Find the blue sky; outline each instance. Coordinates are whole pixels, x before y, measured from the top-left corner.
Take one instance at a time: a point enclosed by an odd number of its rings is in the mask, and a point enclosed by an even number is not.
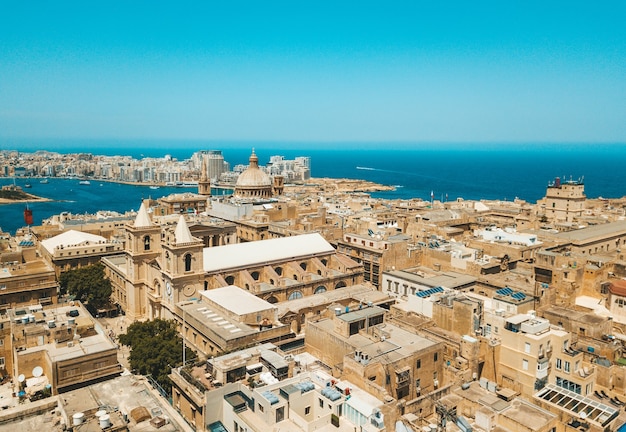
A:
[[[580,2],[486,1],[470,2],[293,1],[275,2],[44,1],[3,3],[0,10],[0,146],[11,139],[74,138],[304,141],[437,142],[626,142],[626,1]]]

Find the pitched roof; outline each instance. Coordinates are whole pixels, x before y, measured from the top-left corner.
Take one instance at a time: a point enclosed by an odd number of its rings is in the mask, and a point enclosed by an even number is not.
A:
[[[620,296],[625,296],[626,298],[626,280],[615,280],[610,284],[609,289],[611,293]]]
[[[152,222],[151,222],[147,211],[144,205],[144,203],[142,203],[138,212],[134,223],[134,227],[138,228],[141,227],[148,227],[152,226]]]
[[[64,247],[64,248],[76,246],[84,244],[93,244],[106,243],[107,239],[105,237],[74,230],[70,230],[48,239],[42,241],[41,244],[51,255],[57,247]]]
[[[211,272],[256,265],[297,259],[315,255],[329,254],[336,251],[319,233],[314,233],[289,237],[249,242],[215,247],[203,248],[203,266],[205,271]]]
[[[195,241],[190,231],[183,215],[180,215],[178,223],[175,230],[175,234],[176,244],[190,243]]]

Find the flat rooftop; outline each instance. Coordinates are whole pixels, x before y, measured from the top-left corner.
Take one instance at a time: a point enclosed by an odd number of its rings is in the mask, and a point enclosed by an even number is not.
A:
[[[356,350],[369,354],[371,361],[379,361],[382,363],[393,363],[412,354],[438,345],[438,343],[417,335],[387,322],[385,323],[384,332],[385,340],[376,340],[360,333],[345,338],[334,332],[334,325],[332,319],[326,319],[310,324],[319,327],[335,337],[344,340]],[[377,333],[382,329],[377,327]]]
[[[598,238],[609,237],[613,235],[626,234],[626,221],[617,221],[614,222],[591,226],[577,230],[558,233],[554,235],[554,238],[575,243],[584,243]]]
[[[226,341],[233,340],[259,332],[257,329],[226,316],[215,308],[205,303],[191,302],[184,302],[178,305],[185,312],[187,321],[190,322],[194,321],[198,323],[199,328],[197,330],[208,335],[213,334]]]
[[[236,315],[245,315],[257,312],[275,309],[274,305],[254,295],[243,289],[233,285],[200,292],[200,295],[211,303],[218,305]]]
[[[352,299],[366,304],[370,301],[374,303],[390,300],[393,300],[388,295],[375,289],[375,288],[362,285],[355,285],[339,289],[332,290],[310,296],[306,296],[299,299],[286,301],[275,304],[278,309],[278,316],[281,317],[290,312],[298,312],[303,309],[312,308],[319,306],[328,305],[348,299]]]
[[[448,271],[450,272],[432,273],[432,271],[427,274],[421,271],[415,272],[404,270],[396,270],[394,271],[384,272],[386,274],[418,284],[430,287],[437,287],[439,286],[453,289],[473,284],[476,282],[476,278],[474,277],[459,273]]]

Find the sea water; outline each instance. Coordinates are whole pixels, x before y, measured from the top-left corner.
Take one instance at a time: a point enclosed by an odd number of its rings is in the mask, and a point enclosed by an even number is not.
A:
[[[533,203],[545,195],[547,184],[557,177],[584,181],[586,195],[591,198],[618,198],[626,195],[626,174],[623,166],[626,159],[626,146],[617,144],[592,145],[572,144],[490,144],[486,145],[454,144],[398,144],[340,143],[335,145],[302,143],[292,145],[267,143],[167,142],[160,141],[155,144],[143,141],[128,143],[98,141],[79,146],[56,142],[21,144],[12,148],[27,152],[45,150],[69,153],[88,150],[91,154],[126,155],[136,158],[169,156],[182,160],[190,158],[193,153],[200,150],[221,150],[225,159],[230,165],[247,164],[253,147],[261,165],[266,164],[272,155],[281,155],[288,159],[307,155],[311,160],[311,173],[313,177],[347,178],[367,180],[396,187],[394,191],[373,193],[375,197],[394,199],[418,198],[451,201],[459,198],[468,199],[511,200],[519,198]],[[52,202],[30,204],[36,224],[40,224],[42,219],[64,212],[79,214],[107,210],[122,212],[138,209],[143,198],[157,198],[190,189],[163,187],[156,190],[140,185],[128,185],[92,180],[89,186],[79,185],[78,180],[51,178],[48,184],[41,184],[35,179],[28,180],[33,188],[25,190],[35,195],[50,198]],[[0,228],[11,233],[23,225],[22,215],[25,204],[0,205]],[[0,185],[13,183],[13,179],[0,178]],[[26,183],[26,179],[16,179],[17,184]]]

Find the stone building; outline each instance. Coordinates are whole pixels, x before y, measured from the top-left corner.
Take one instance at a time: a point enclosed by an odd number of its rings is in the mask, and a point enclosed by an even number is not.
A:
[[[258,162],[258,158],[253,150],[249,160],[249,166],[244,172],[240,174],[237,180],[234,193],[235,197],[247,199],[268,199],[272,197],[274,185],[269,175],[259,168]]]
[[[109,240],[104,237],[74,230],[70,230],[51,238],[44,240],[39,243],[39,251],[44,259],[54,267],[57,278],[62,272],[95,264],[99,263],[102,257],[118,254],[124,250],[124,245],[122,241],[115,240]]]
[[[300,298],[361,283],[363,278],[362,266],[337,251],[317,233],[229,245],[217,248],[206,248],[203,255],[206,286],[206,290],[228,285],[236,285],[272,303]]]
[[[38,256],[33,241],[29,240],[15,240],[15,246],[0,253],[0,312],[19,306],[27,306],[56,304],[58,297],[58,284],[54,269],[51,264]]]
[[[37,310],[18,308],[10,311],[12,342],[14,357],[13,376],[24,375],[25,392],[31,395],[42,390],[49,385],[53,395],[78,387],[87,385],[92,382],[117,375],[121,372],[121,366],[117,360],[117,347],[84,307],[77,303],[60,306],[55,305]]]
[[[554,222],[562,222],[571,223],[582,215],[586,199],[584,191],[584,184],[582,180],[571,180],[567,181],[556,178],[554,182],[550,183],[547,188],[546,195],[539,204],[542,209],[545,216],[550,220]]]
[[[360,235],[352,233],[347,233],[337,243],[337,250],[363,265],[364,271],[364,281],[372,283],[377,289],[382,290],[383,272],[412,267],[420,264],[420,255],[412,244],[411,237],[401,234],[392,235],[383,238],[375,235]]]
[[[499,332],[499,358],[496,360],[485,358],[494,361],[498,384],[515,391],[528,398],[547,385],[552,384],[583,396],[589,396],[593,394],[596,377],[596,367],[585,358],[583,351],[576,349],[574,342],[576,337],[566,331],[553,328],[548,320],[525,314],[519,314],[504,318],[503,330]]]
[[[317,357],[325,364],[331,367],[336,375],[353,382],[377,398],[411,399],[432,391],[444,384],[442,378],[444,360],[442,354],[443,344],[431,341],[384,320],[385,310],[375,306],[338,311],[335,316],[317,321],[312,321],[307,324],[307,333],[306,342],[307,350]]]

